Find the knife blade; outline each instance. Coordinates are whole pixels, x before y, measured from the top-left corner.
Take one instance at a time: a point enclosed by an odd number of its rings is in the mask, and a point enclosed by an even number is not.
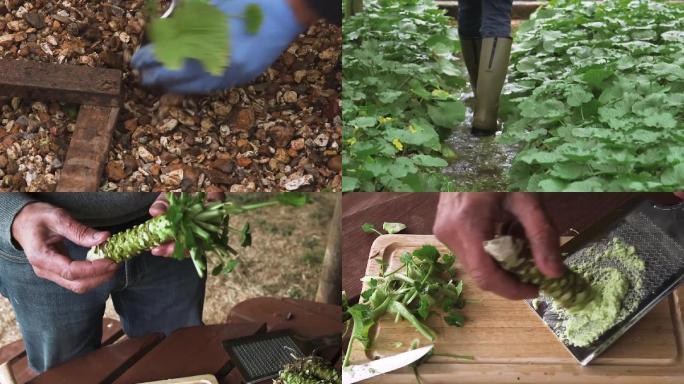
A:
[[[343,384],[351,384],[402,368],[415,362],[429,353],[433,349],[433,345],[428,346],[391,356],[372,361],[364,364],[355,365],[351,365],[343,368],[342,375],[342,380]]]

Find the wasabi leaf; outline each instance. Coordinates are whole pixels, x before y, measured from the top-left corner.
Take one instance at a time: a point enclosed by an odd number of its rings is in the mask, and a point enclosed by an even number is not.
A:
[[[383,229],[389,234],[394,234],[398,233],[402,231],[407,227],[405,224],[401,223],[396,223],[386,222],[384,223],[383,224]]]
[[[150,40],[154,45],[154,52],[158,60],[166,67],[172,70],[180,70],[187,59],[194,59],[200,62],[208,72],[215,76],[219,76],[230,65],[229,28],[226,15],[217,7],[207,2],[201,1],[186,1],[180,3],[171,17],[165,19],[153,18],[149,27]]]
[[[257,34],[262,26],[264,17],[263,11],[259,5],[252,3],[247,6],[245,12],[244,18],[245,18],[247,32],[250,34]]]

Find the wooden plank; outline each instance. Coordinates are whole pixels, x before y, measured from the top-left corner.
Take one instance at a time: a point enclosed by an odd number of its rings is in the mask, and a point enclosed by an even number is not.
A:
[[[268,332],[286,329],[290,330],[305,338],[315,338],[343,332],[343,326],[341,320],[342,312],[340,306],[293,299],[261,297],[248,300],[235,305],[231,310],[226,321],[229,324],[233,324],[246,322],[251,323],[266,323]]]
[[[0,59],[0,96],[17,96],[35,100],[48,100],[80,104],[88,104],[115,107],[121,104],[122,74],[120,70],[86,67],[88,66],[43,63],[34,61]]]
[[[108,159],[109,151],[120,108],[116,107],[105,107],[90,105],[82,105],[78,117],[75,130],[72,136],[64,167],[61,173],[57,188],[57,192],[96,192],[99,188],[105,164]]]
[[[165,339],[156,347],[142,358],[125,373],[116,380],[113,384],[129,384],[206,374],[217,374],[231,359],[224,350],[221,342],[224,340],[252,335],[262,328],[262,324],[241,323],[239,324],[202,326],[185,328],[175,331]]]
[[[0,365],[8,362],[12,365],[12,362],[26,355],[25,346],[23,340],[18,340],[11,343],[0,348]]]
[[[524,302],[507,300],[479,289],[470,281],[468,276],[464,276],[464,296],[472,302],[463,309],[468,322],[463,328],[448,327],[439,316],[430,318],[427,323],[440,334],[435,345],[436,352],[475,356],[472,362],[436,357],[421,367],[420,373],[426,383],[509,383],[514,382],[537,383],[602,383],[619,376],[619,383],[684,383],[684,362],[682,355],[684,345],[681,298],[684,288],[659,304],[588,367],[581,367],[543,323]],[[374,349],[366,354],[358,341],[352,344],[352,363],[363,362],[374,356],[383,356],[400,352],[393,344],[398,341],[407,346],[416,338],[427,343],[407,322],[395,323],[393,318],[383,318],[375,331]],[[389,235],[378,238],[373,245],[368,262],[367,275],[376,275],[379,271],[378,263],[370,259],[382,259],[390,263],[390,271],[399,264],[398,259],[403,252],[414,249],[424,244],[432,244],[446,252],[445,247],[432,236]],[[415,378],[410,370],[404,369],[369,381],[376,383],[415,383]]]
[[[38,376],[38,372],[31,369],[28,364],[28,359],[24,350],[24,352],[21,356],[10,363],[11,368],[18,383],[26,383]],[[101,341],[102,345],[107,345],[111,344],[120,338],[123,334],[120,322],[116,320],[105,318],[102,325],[102,337]]]
[[[89,354],[53,368],[31,380],[30,384],[62,384],[85,383],[106,383],[111,382],[121,375],[131,366],[163,340],[163,334],[157,333],[134,339],[127,339],[115,344],[104,347]]]

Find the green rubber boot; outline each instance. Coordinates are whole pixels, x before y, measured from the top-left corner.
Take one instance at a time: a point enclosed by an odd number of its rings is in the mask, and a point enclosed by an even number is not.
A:
[[[473,93],[475,94],[477,87],[477,82],[479,66],[479,62],[481,53],[482,38],[471,38],[459,37],[461,45],[461,52],[468,72]]]
[[[476,96],[472,128],[472,134],[476,136],[485,136],[494,135],[497,129],[497,123],[499,100],[506,76],[510,58],[512,39],[505,37],[496,37],[492,38],[483,38],[477,78]]]

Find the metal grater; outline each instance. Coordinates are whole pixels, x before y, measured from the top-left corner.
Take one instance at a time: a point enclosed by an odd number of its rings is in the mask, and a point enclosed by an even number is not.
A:
[[[251,336],[223,341],[224,348],[231,358],[231,362],[238,368],[246,384],[252,384],[276,378],[285,365],[305,356],[315,355],[320,351],[330,347],[339,347],[341,343],[341,334],[335,334],[312,339],[301,339],[294,332],[287,330],[268,333],[260,333]]]
[[[639,320],[652,308],[671,293],[684,279],[684,204],[666,207],[659,206],[652,202],[640,200],[633,200],[577,236],[561,247],[562,254],[566,255],[565,264],[572,266],[590,255],[590,248],[600,251],[606,248],[613,238],[617,238],[626,244],[634,246],[639,257],[646,262],[645,269],[641,275],[643,288],[638,292],[630,289],[627,295],[636,298],[639,304],[630,314],[624,308],[618,317],[618,322],[588,347],[576,347],[563,343],[566,348],[582,366],[586,365],[606,349]],[[558,315],[551,310],[546,298],[540,297],[535,310],[530,299],[528,303],[554,333],[560,326]],[[626,274],[632,286],[636,277]],[[599,266],[608,266],[604,260]]]
[[[260,334],[248,337],[224,341],[224,347],[229,354],[233,363],[237,366],[244,379],[247,384],[257,383],[263,381],[275,378],[284,365],[292,362],[296,359],[306,355],[297,344],[291,332],[287,331],[282,331],[266,334]]]

